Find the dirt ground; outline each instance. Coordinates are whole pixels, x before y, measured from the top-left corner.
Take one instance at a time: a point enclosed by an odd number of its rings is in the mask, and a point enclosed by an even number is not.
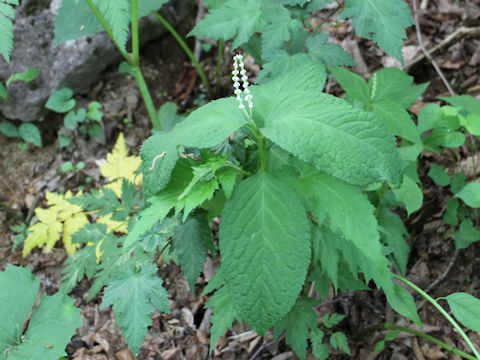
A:
[[[14,233],[9,228],[29,216],[35,206],[45,205],[44,193],[48,191],[62,192],[101,185],[101,179],[97,164],[112,147],[118,133],[124,132],[129,152],[138,154],[140,144],[150,135],[150,124],[133,79],[113,68],[104,72],[87,96],[78,98],[79,103],[96,100],[104,105],[105,141],[101,142],[79,136],[72,147],[60,149],[56,141],[57,133],[62,131],[62,117],[52,114],[39,124],[44,143],[43,148],[18,149],[17,141],[0,136],[0,205],[0,271],[8,264],[28,266],[42,282],[42,289],[48,294],[58,291],[65,252],[60,245],[48,253],[36,249],[24,259],[20,249],[12,250]],[[101,295],[89,303],[85,301],[90,282],[83,280],[70,294],[82,310],[83,325],[67,346],[68,358],[77,360],[184,359],[206,359],[209,345],[209,319],[212,312],[204,307],[208,299],[199,295],[214,270],[214,264],[209,260],[192,296],[177,265],[161,265],[161,276],[171,297],[172,314],[153,313],[153,324],[137,357],[132,356],[115,324],[112,311],[99,309]],[[453,239],[454,230],[442,221],[446,201],[451,195],[446,189],[436,186],[426,174],[434,163],[451,167],[456,161],[452,153],[439,155],[427,154],[419,161],[419,173],[423,184],[424,202],[423,207],[409,217],[400,211],[410,234],[411,251],[408,264],[408,278],[422,288],[430,287],[430,295],[438,297],[462,290],[480,298],[480,244],[474,244],[466,250],[456,251]],[[462,1],[457,5],[454,0],[418,1],[420,22],[425,48],[430,49],[440,46],[432,55],[456,93],[480,97],[480,0]],[[354,291],[345,293],[330,294],[328,300],[316,308],[318,315],[335,311],[347,316],[338,329],[347,333],[352,357],[333,352],[329,359],[389,359],[394,360],[461,359],[422,339],[405,333],[387,344],[383,352],[373,355],[374,345],[385,336],[380,330],[369,330],[373,325],[387,321],[404,326],[411,326],[410,322],[394,314],[380,291]],[[155,97],[157,107],[167,100],[177,100],[182,111],[189,110],[202,100],[202,88],[199,78],[193,88],[182,73],[189,71],[188,59],[173,38],[167,35],[142,48],[142,66],[147,82]],[[268,359],[283,360],[296,358],[282,336],[276,341],[270,331],[260,337],[244,324],[235,323],[232,329],[221,338],[213,355],[217,359]],[[382,66],[399,65],[376,47],[373,42],[355,37],[349,22],[338,22],[333,18],[324,28],[353,55],[359,66],[354,70],[366,78]],[[431,64],[422,54],[413,26],[407,32],[405,68],[417,83],[430,82],[425,95],[409,109],[415,116],[426,103],[439,102],[436,97],[448,95],[448,91]],[[466,345],[444,318],[420,298],[416,298],[421,318],[425,325],[423,331],[463,350],[467,349]],[[202,55],[202,63],[215,86],[216,47]],[[224,54],[221,92],[228,94],[231,56],[227,45]],[[85,163],[87,167],[78,173],[62,173],[59,166],[66,160]],[[328,92],[342,96],[340,87],[330,81]],[[183,35],[192,27],[195,19],[190,19],[181,25]],[[469,331],[470,338],[480,349],[480,334]],[[324,21],[330,14],[324,10],[315,21]],[[462,156],[466,158],[471,155],[468,149],[462,149]],[[127,127],[124,118],[131,120],[133,126]],[[254,74],[258,69],[252,65],[249,69]],[[86,185],[87,176],[93,180]]]

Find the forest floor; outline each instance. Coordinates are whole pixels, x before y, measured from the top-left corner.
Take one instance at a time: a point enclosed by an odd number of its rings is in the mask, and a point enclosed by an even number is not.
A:
[[[26,218],[35,206],[45,206],[45,192],[77,192],[83,185],[86,189],[102,185],[98,164],[112,148],[119,133],[123,131],[130,154],[138,154],[140,145],[150,135],[150,125],[134,80],[114,67],[105,71],[83,100],[102,102],[104,113],[105,143],[79,136],[71,147],[60,149],[56,140],[63,121],[61,116],[52,114],[39,124],[44,143],[42,148],[19,149],[17,141],[0,136],[0,201],[10,209],[0,208],[0,271],[8,264],[29,266],[35,275],[42,280],[42,289],[49,295],[59,290],[63,263],[67,256],[61,244],[48,253],[38,249],[22,259],[21,247],[12,251],[14,233],[9,228]],[[411,248],[407,272],[408,278],[436,298],[460,291],[480,297],[480,244],[473,244],[466,250],[456,251],[453,238],[454,229],[443,222],[446,201],[451,197],[448,189],[436,186],[426,174],[434,162],[451,169],[457,162],[453,153],[425,154],[419,163],[419,173],[423,184],[424,202],[422,208],[408,217],[399,209],[410,235],[409,244]],[[338,328],[346,333],[352,353],[351,357],[337,353],[331,354],[330,359],[389,359],[394,360],[461,359],[422,339],[405,333],[388,343],[384,350],[374,356],[373,348],[386,334],[372,328],[376,323],[389,322],[411,327],[411,323],[392,312],[381,292],[374,290],[331,294],[316,309],[319,315],[336,311],[347,316]],[[199,295],[214,271],[213,261],[208,261],[192,295],[178,266],[163,264],[159,272],[171,297],[172,313],[168,315],[154,313],[152,326],[137,359],[207,359],[209,343],[209,322],[211,311],[204,307],[209,298]],[[423,1],[419,4],[419,19],[425,47],[429,49],[442,44],[432,55],[456,93],[480,96],[480,37],[473,38],[467,30],[480,26],[480,1],[461,1],[458,6],[454,0]],[[167,35],[146,45],[142,50],[142,65],[149,87],[155,95],[156,107],[167,101],[176,101],[181,111],[189,110],[203,100],[202,86],[191,82],[191,68],[185,55],[173,38]],[[110,309],[99,310],[101,295],[86,304],[86,296],[90,283],[84,279],[72,292],[76,305],[81,308],[83,325],[67,346],[68,358],[78,360],[135,359],[124,342]],[[235,323],[216,346],[213,357],[220,359],[268,359],[283,360],[295,358],[283,337],[275,340],[271,331],[260,337],[245,324]],[[353,70],[367,78],[382,66],[399,66],[396,62],[379,50],[373,42],[355,37],[349,23],[332,20],[323,25],[353,56],[359,66]],[[414,27],[407,32],[405,68],[417,83],[431,82],[425,93],[409,110],[414,117],[426,103],[442,103],[436,98],[450,94],[428,60],[422,54]],[[420,316],[425,325],[423,331],[465,351],[467,346],[443,317],[420,298],[416,298]],[[228,95],[231,53],[227,45],[224,53],[220,96]],[[216,47],[202,54],[202,62],[210,79],[215,82],[216,64]],[[83,162],[87,165],[81,172],[61,173],[60,166],[64,161]],[[331,80],[326,91],[342,97],[341,88]],[[480,348],[480,333],[469,332],[470,339]],[[183,35],[193,26],[194,20],[190,19],[181,25]],[[254,64],[246,65],[253,77],[258,70]],[[324,21],[330,14],[326,11],[318,15],[317,21]],[[467,148],[460,150],[464,160],[471,155]],[[126,125],[123,118],[128,118],[133,126]],[[86,184],[87,176],[93,180]]]

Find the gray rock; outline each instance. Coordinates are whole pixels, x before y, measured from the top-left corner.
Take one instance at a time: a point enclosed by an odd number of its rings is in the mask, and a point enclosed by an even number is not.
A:
[[[6,118],[19,120],[27,122],[41,120],[45,102],[51,93],[60,88],[66,86],[72,88],[75,94],[84,94],[97,79],[100,73],[110,65],[121,62],[122,57],[109,38],[105,33],[99,33],[93,36],[74,40],[52,47],[54,32],[54,17],[60,1],[55,0],[50,4],[50,0],[24,0],[17,9],[16,18],[14,29],[14,45],[10,65],[0,58],[0,81],[4,82],[11,74],[25,72],[30,66],[41,71],[35,80],[30,83],[26,83],[19,81],[13,82],[8,89],[9,98],[5,101],[0,99],[0,111]],[[187,16],[195,9],[193,0],[173,0],[162,8],[162,14],[174,26]],[[140,39],[143,44],[167,32],[164,26],[151,15],[140,20]],[[40,7],[43,2],[45,8]],[[36,10],[32,15],[32,8]]]

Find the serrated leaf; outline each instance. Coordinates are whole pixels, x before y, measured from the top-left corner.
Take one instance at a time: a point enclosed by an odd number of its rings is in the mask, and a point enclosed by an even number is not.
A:
[[[223,2],[219,7],[212,9],[210,13],[206,15],[204,19],[198,23],[188,36],[203,36],[216,39],[224,39],[226,40],[233,39],[233,50],[249,40],[250,36],[261,29],[262,21],[262,5],[263,1],[253,0],[231,0]]]
[[[15,18],[15,10],[12,5],[19,5],[19,0],[0,0],[0,29],[3,29],[0,32],[0,53],[9,64],[10,60],[10,57],[13,46],[13,21]]]
[[[7,88],[12,82],[17,81],[23,81],[28,83],[29,82],[33,81],[38,75],[40,71],[40,70],[33,68],[29,67],[25,72],[21,73],[17,73],[13,74],[7,79],[6,84]]]
[[[29,123],[22,123],[19,127],[18,129],[19,135],[23,140],[29,143],[33,144],[38,147],[42,147],[42,139],[39,131],[36,125]]]
[[[178,256],[182,270],[184,273],[191,292],[193,293],[195,289],[195,284],[197,279],[201,273],[206,259],[206,254],[207,250],[204,243],[201,225],[198,219],[190,218],[183,223],[178,225],[175,229],[173,237],[173,246]]]
[[[316,305],[317,301],[311,298],[301,297],[287,315],[275,325],[274,335],[277,339],[284,330],[286,333],[286,342],[291,345],[293,350],[300,359],[306,359],[307,340],[310,338],[310,332],[317,328],[317,316],[312,307]]]
[[[106,163],[102,163],[100,166],[100,171],[103,177],[109,178],[110,183],[105,187],[113,190],[118,197],[122,197],[121,193],[123,178],[133,184],[138,185],[142,182],[142,175],[137,175],[137,171],[141,164],[141,160],[139,156],[128,156],[128,153],[123,133],[120,133],[118,137],[115,145],[111,152],[106,155]]]
[[[311,81],[316,77],[314,66],[303,66],[278,79],[273,80],[266,84],[251,89],[259,109],[257,113],[254,106],[254,114],[264,119],[264,126],[260,130],[262,134],[287,151],[320,170],[340,178],[350,184],[363,185],[385,180],[395,183],[400,183],[400,160],[393,136],[382,122],[373,115],[353,107],[342,99],[321,92]],[[299,80],[305,78],[310,88],[302,84],[295,86]]]
[[[342,332],[335,332],[331,335],[330,340],[330,344],[332,348],[341,350],[346,353],[346,354],[351,355],[351,351],[349,347],[348,342],[346,335]]]
[[[227,329],[231,327],[237,316],[233,303],[226,286],[224,285],[215,292],[214,296],[210,298],[206,306],[212,308],[213,312],[212,313],[211,322],[212,324],[210,338],[210,353],[212,352],[217,342]],[[209,281],[209,286],[212,280],[219,276],[217,272],[217,275]],[[223,279],[219,281],[223,281]]]
[[[162,221],[157,221],[150,230],[148,230],[144,235],[140,236],[138,240],[145,252],[150,253],[162,248],[166,244],[169,237],[173,237],[175,228],[179,225],[179,220],[175,217],[168,217]]]
[[[367,108],[371,101],[371,96],[369,87],[365,80],[360,76],[346,69],[339,67],[334,67],[329,69],[336,80],[346,92],[347,96],[346,99],[352,103],[359,102],[363,104],[362,108]]]
[[[237,175],[236,170],[230,167],[229,167],[219,171],[216,175],[217,178],[224,192],[225,196],[227,200],[230,198],[237,180]]]
[[[327,66],[336,66],[340,65],[347,66],[356,66],[357,64],[347,52],[341,47],[337,44],[332,42],[328,42],[329,35],[325,33],[317,33],[306,40],[305,45],[307,47],[309,55],[310,55],[315,59],[321,62]]]
[[[71,111],[75,107],[76,101],[72,97],[74,92],[70,88],[64,87],[59,89],[50,95],[45,106],[48,109],[60,113],[65,113]]]
[[[247,122],[247,118],[238,108],[238,103],[235,98],[231,97],[213,101],[191,113],[185,120],[179,123],[170,132],[158,132],[144,142],[141,149],[141,154],[143,162],[144,186],[143,190],[146,198],[165,188],[170,178],[171,173],[179,157],[178,147],[182,145],[187,147],[204,148],[210,148],[222,142]]]
[[[11,138],[15,138],[19,137],[19,133],[17,128],[14,124],[10,122],[5,120],[5,121],[0,122],[0,133],[1,133],[6,136]]]
[[[338,287],[338,263],[340,259],[340,255],[338,251],[338,242],[343,240],[338,235],[333,233],[327,228],[312,225],[311,235],[312,233],[312,246],[315,262],[315,266],[319,265],[322,269],[324,274],[328,275],[329,280],[333,285],[336,290]]]
[[[425,83],[420,85],[413,85],[414,78],[398,68],[383,68],[375,73],[369,82],[370,89],[373,95],[372,100],[374,102],[379,102],[383,100],[389,100],[397,104],[404,109],[408,108],[423,94],[429,83]],[[375,87],[375,91],[373,91],[373,87]],[[404,1],[402,0],[394,0],[397,1]]]
[[[455,247],[458,249],[463,249],[468,247],[472,243],[480,240],[480,231],[476,229],[471,220],[470,219],[466,219],[462,221],[459,229],[455,235]]]
[[[468,183],[462,190],[457,193],[456,192],[456,196],[463,200],[465,204],[473,208],[480,208],[480,183],[472,182],[473,183]]]
[[[261,172],[256,175],[241,182],[236,186],[232,196],[225,205],[220,230],[220,250],[224,277],[235,307],[242,318],[250,324],[261,335],[287,314],[294,304],[301,289],[310,259],[310,247],[309,230],[305,210],[294,191],[267,173]]]
[[[453,293],[445,297],[454,316],[465,326],[470,329],[476,331],[480,331],[480,325],[479,321],[480,317],[480,300],[469,294],[461,292],[458,293]]]
[[[73,289],[85,276],[89,279],[93,278],[96,268],[95,246],[87,246],[86,247],[76,252],[65,261],[62,275],[63,273],[60,291],[66,294],[70,293]]]
[[[91,10],[84,1],[62,1],[62,4],[55,19],[55,35],[53,45],[54,47],[66,41],[79,38],[100,32],[104,30]],[[93,5],[101,5],[102,14],[106,19],[111,28],[113,24],[115,28],[115,37],[119,42],[120,47],[130,22],[130,1],[122,0],[119,9],[116,0],[108,0],[110,4],[102,5],[103,0],[93,0]],[[153,10],[157,10],[165,4],[168,0],[143,0],[138,3],[138,17],[146,16]]]
[[[406,28],[414,24],[408,5],[402,0],[393,0],[378,2],[374,0],[347,0],[346,5],[342,13],[341,18],[347,18],[352,17],[352,24],[357,34],[365,38],[374,40],[377,44],[389,54],[403,62],[402,49],[403,40],[406,39]]]
[[[24,334],[22,334],[22,329],[32,309],[38,294],[39,281],[34,279],[29,270],[8,265],[6,271],[0,273],[0,287],[5,290],[0,297],[3,306],[0,310],[0,315],[3,320],[0,326],[0,351],[4,359],[27,359],[50,360],[66,355],[65,348],[76,329],[81,326],[80,309],[73,307],[73,299],[67,297],[60,292],[52,296],[44,296],[38,306],[34,310]]]
[[[166,313],[170,313],[168,294],[162,285],[162,281],[157,274],[157,267],[152,264],[144,264],[138,270],[133,266],[129,266],[119,274],[109,281],[108,285],[104,293],[101,310],[113,304],[113,310],[117,323],[122,330],[122,334],[133,353],[137,354],[152,322],[150,314],[156,309]]]
[[[388,302],[396,312],[408,318],[417,324],[421,328],[423,328],[423,325],[418,315],[416,305],[414,300],[411,294],[406,290],[404,288],[394,284],[392,289],[385,289],[385,292]]]
[[[410,249],[405,239],[409,236],[401,218],[397,214],[382,206],[378,216],[378,220],[381,227],[380,232],[382,240],[386,243],[388,253],[392,254],[398,268],[402,275],[406,275],[406,270],[408,259]]]
[[[328,328],[330,328],[340,323],[345,317],[345,315],[336,313],[331,313],[333,314],[326,313],[322,318],[323,325]]]
[[[115,41],[122,49],[125,49],[129,30],[128,25],[130,21],[130,9],[128,0],[94,0],[94,4],[103,15],[111,30]]]

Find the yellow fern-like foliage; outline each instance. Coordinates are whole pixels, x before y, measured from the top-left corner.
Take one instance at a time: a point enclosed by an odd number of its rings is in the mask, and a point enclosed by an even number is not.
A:
[[[39,221],[28,229],[29,233],[25,240],[23,251],[24,257],[36,247],[46,247],[47,252],[51,250],[57,242],[61,239],[69,256],[73,255],[80,246],[71,243],[71,236],[89,222],[87,214],[80,206],[72,204],[66,200],[73,196],[69,190],[65,195],[47,192],[46,196],[48,208],[36,208],[35,213]],[[121,183],[124,178],[138,185],[141,181],[141,176],[136,176],[136,172],[141,164],[141,159],[137,156],[128,156],[124,137],[122,133],[118,137],[116,144],[111,153],[107,154],[106,162],[100,165],[101,174],[111,181],[105,186],[112,189],[119,198],[121,197]],[[105,224],[108,232],[127,233],[128,221],[117,221],[111,220],[111,215],[99,216],[95,222]],[[103,252],[101,250],[102,240],[97,244],[96,253],[98,263]]]

